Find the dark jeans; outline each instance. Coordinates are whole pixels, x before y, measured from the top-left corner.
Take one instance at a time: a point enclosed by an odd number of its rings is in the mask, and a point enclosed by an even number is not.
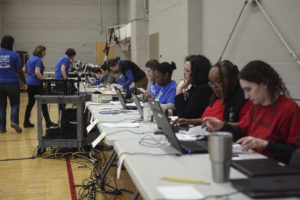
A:
[[[34,96],[37,95],[41,94],[41,88],[40,86],[28,85],[28,103],[26,107],[25,115],[24,119],[24,123],[26,123],[30,122],[30,117],[31,111],[35,103],[36,99],[35,100]],[[51,122],[48,111],[47,106],[47,104],[42,104],[42,112],[45,119],[46,123],[47,124]]]
[[[6,118],[7,100],[7,96],[9,100],[11,108],[11,115],[10,120],[11,122],[16,124],[19,125],[19,117],[20,97],[20,88],[19,83],[0,83],[0,130],[2,131],[6,131]]]

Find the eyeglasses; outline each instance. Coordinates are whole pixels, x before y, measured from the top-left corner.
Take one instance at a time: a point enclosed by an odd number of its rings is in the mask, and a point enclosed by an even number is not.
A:
[[[208,84],[211,88],[213,86],[217,86],[221,85],[221,81],[209,81]]]

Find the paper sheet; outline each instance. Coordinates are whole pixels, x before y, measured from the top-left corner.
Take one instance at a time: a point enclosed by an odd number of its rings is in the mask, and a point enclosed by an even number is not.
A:
[[[253,151],[251,150],[246,151],[241,148],[243,147],[239,144],[233,144],[232,147],[232,152],[236,154],[246,154],[253,153]]]
[[[177,133],[176,132],[176,136],[178,140],[183,141],[193,141],[198,140],[204,138],[204,136],[198,135],[194,136],[185,134]]]
[[[158,191],[163,194],[164,197],[168,199],[190,199],[201,199],[205,196],[198,191],[192,186],[188,185],[181,185],[179,186],[161,186],[157,187]]]

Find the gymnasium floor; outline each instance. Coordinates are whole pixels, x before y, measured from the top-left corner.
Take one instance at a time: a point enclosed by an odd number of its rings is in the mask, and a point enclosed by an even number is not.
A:
[[[10,126],[10,108],[8,105],[7,114],[7,133],[0,133],[0,199],[11,200],[20,199],[41,200],[39,199],[48,200],[87,199],[89,198],[79,198],[78,193],[85,194],[90,190],[83,190],[81,186],[84,182],[87,186],[91,174],[91,170],[94,166],[87,158],[73,152],[69,154],[62,155],[58,150],[47,150],[45,158],[35,157],[36,153],[36,148],[38,144],[37,135],[37,123],[36,104],[33,109],[31,116],[31,122],[36,126],[33,128],[23,128],[23,124],[24,114],[27,103],[27,93],[21,93],[20,116],[20,125],[24,131],[20,134],[16,133]],[[122,170],[121,180],[117,181],[118,188],[126,189],[132,192],[136,191],[135,187],[127,173],[126,170]],[[97,200],[108,199],[132,199],[133,194],[126,192],[122,192],[122,195],[116,195],[104,194],[99,188],[96,197]],[[52,104],[48,106],[51,119],[53,122],[57,122],[57,105]],[[109,172],[108,176],[110,182],[108,184],[115,187],[114,181],[116,174],[116,168],[112,167]],[[108,156],[109,152],[100,156]],[[48,156],[53,158],[57,159],[49,159]],[[110,186],[106,186],[108,191]],[[70,159],[65,158],[70,156]],[[71,156],[73,154],[73,160]]]

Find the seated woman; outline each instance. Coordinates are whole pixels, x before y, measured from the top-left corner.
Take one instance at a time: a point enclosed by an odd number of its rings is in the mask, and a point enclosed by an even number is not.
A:
[[[200,118],[205,109],[209,105],[209,101],[211,94],[212,96],[212,91],[208,84],[209,79],[208,78],[208,74],[211,68],[211,64],[209,60],[205,57],[201,55],[191,55],[186,58],[184,68],[184,79],[177,86],[175,100],[175,109],[168,109],[168,115],[178,115],[179,118]]]
[[[207,117],[202,120],[207,126],[208,130],[213,131],[219,130],[232,132],[235,140],[246,150],[253,149],[260,153],[280,160],[285,162],[289,161],[292,154],[300,145],[300,108],[293,100],[289,98],[289,93],[278,73],[268,64],[262,61],[257,60],[249,63],[242,69],[239,75],[240,83],[246,98],[252,101],[253,105],[244,118],[236,125],[232,125],[213,117]]]
[[[177,124],[186,125],[200,125],[203,118],[208,116],[212,117],[232,123],[240,121],[245,115],[251,106],[251,102],[246,100],[244,97],[244,95],[239,83],[238,74],[239,72],[237,66],[227,60],[219,62],[214,66],[211,69],[209,73],[209,84],[213,91],[213,94],[211,98],[211,104],[205,110],[201,117],[196,119],[190,119],[180,118],[174,122]]]
[[[166,62],[163,62],[158,65],[154,70],[154,74],[156,83],[161,87],[160,91],[154,99],[160,103],[162,108],[167,109],[173,109],[174,107],[176,91],[177,83],[171,79],[173,71],[174,70],[176,69],[176,66],[174,62],[170,62],[172,63],[170,64]]]
[[[154,73],[154,69],[159,65],[159,63],[158,61],[154,59],[155,60],[150,60],[146,62],[145,67],[146,65],[146,73],[150,80],[150,82],[152,82],[149,87],[149,91],[144,93],[141,99],[141,100],[145,101],[150,98],[150,99],[154,99],[157,95],[159,92],[161,88],[155,81]]]

